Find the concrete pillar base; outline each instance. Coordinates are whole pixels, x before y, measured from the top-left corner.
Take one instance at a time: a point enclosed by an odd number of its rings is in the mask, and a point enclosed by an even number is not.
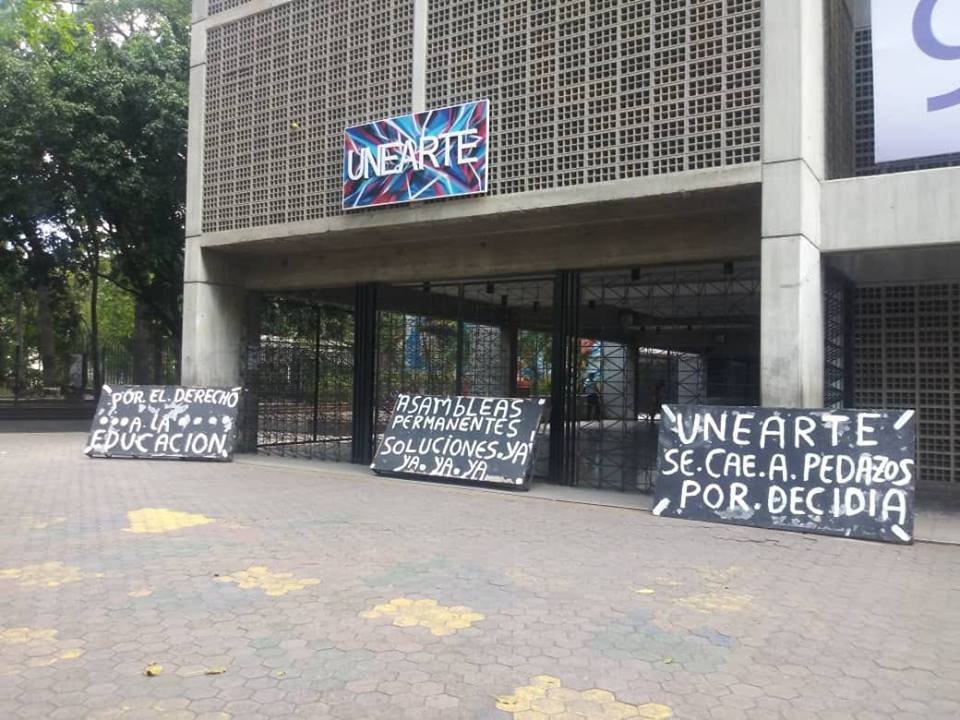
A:
[[[770,407],[821,407],[823,403],[824,348],[823,305],[821,262],[819,249],[801,235],[765,238],[762,243],[761,316],[761,404]]]
[[[246,315],[246,291],[242,288],[205,282],[193,281],[184,284],[184,316],[181,382],[186,385],[213,386],[238,386],[241,382],[241,359],[244,355]]]

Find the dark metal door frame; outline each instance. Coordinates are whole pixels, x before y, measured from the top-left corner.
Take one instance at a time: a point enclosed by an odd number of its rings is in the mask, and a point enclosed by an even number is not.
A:
[[[357,464],[369,464],[373,456],[375,413],[377,339],[377,285],[370,283],[357,285],[355,289],[354,358],[354,370],[352,416],[352,441],[351,462]]]
[[[573,270],[561,270],[556,273],[553,291],[553,335],[552,354],[549,477],[555,482],[566,485],[576,484],[577,386],[578,375],[577,371],[580,292],[580,272]]]

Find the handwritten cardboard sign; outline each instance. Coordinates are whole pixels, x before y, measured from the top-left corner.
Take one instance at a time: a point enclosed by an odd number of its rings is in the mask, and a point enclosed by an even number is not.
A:
[[[544,404],[543,400],[400,394],[371,467],[377,472],[442,479],[505,484],[524,487],[529,477],[534,457],[536,436]]]
[[[228,460],[232,457],[236,431],[237,412],[242,388],[211,388],[137,385],[111,387],[104,384],[84,453],[97,457],[162,458]]]
[[[898,543],[913,542],[913,505],[915,474],[915,411],[805,410],[732,407],[664,405],[661,424],[654,514],[659,516],[744,524],[767,528],[793,530]]]

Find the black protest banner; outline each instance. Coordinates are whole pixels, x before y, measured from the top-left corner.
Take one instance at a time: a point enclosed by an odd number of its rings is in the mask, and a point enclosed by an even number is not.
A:
[[[379,473],[504,484],[522,488],[528,479],[533,462],[536,436],[544,404],[543,400],[400,394],[371,467]]]
[[[112,387],[104,385],[84,453],[96,457],[164,458],[189,459],[228,460],[232,457],[236,431],[236,420],[241,388],[211,388],[145,385]]]
[[[660,433],[654,515],[742,524],[766,528],[794,530],[897,543],[912,543],[915,466],[915,411],[810,410],[664,405]]]

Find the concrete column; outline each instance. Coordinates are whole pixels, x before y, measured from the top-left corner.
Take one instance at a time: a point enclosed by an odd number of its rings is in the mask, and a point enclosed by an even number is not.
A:
[[[414,113],[426,111],[426,76],[428,33],[429,0],[414,0],[413,54],[411,108]]]
[[[195,241],[188,241],[185,265],[181,382],[187,385],[237,386],[241,383],[241,364],[247,341],[247,291],[236,283],[238,273],[225,258],[203,251]]]
[[[801,235],[775,238],[764,238],[762,251],[761,352],[761,400],[763,405],[778,407],[821,407],[823,403],[824,347],[823,312],[820,250]]]
[[[190,62],[188,100],[188,133],[186,187],[186,215],[185,222],[187,238],[199,236],[202,231],[203,160],[205,87],[206,77],[206,53],[207,39],[206,0],[193,0],[193,22],[191,26]]]
[[[186,237],[181,362],[181,383],[188,385],[236,386],[242,383],[241,362],[244,355],[248,320],[247,293],[240,283],[241,274],[225,258],[202,250],[199,245],[202,229],[204,114],[206,67],[206,35],[209,21],[206,16],[206,0],[193,0],[191,38],[189,91],[189,123],[187,157]]]
[[[632,366],[627,345],[601,340],[599,364],[599,380],[603,419],[620,420],[624,421],[632,419],[634,398]]]
[[[762,161],[763,187],[761,317],[761,402],[766,406],[819,407],[823,405],[823,308],[820,257],[820,188],[825,172],[825,32],[823,0],[763,0],[763,142]]]

